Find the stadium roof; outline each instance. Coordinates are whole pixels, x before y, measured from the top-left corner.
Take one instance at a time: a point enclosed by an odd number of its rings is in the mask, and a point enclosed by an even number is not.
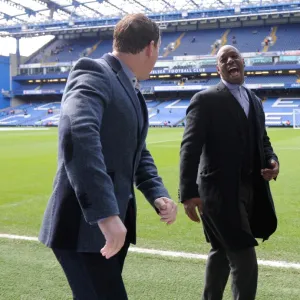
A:
[[[277,3],[277,0],[269,0],[265,1],[259,0],[25,0],[0,0],[0,25],[7,26],[17,24],[28,24],[51,21],[97,18],[118,17],[128,13],[141,12],[148,14],[155,13],[160,13],[209,9],[214,8],[219,8],[243,6],[268,4],[269,3]],[[289,1],[281,0],[280,3],[291,3],[296,1]]]

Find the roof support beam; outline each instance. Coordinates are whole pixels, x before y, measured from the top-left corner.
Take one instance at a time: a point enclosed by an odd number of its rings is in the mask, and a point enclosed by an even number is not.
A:
[[[82,6],[86,8],[100,16],[103,16],[103,14],[102,14],[96,10],[86,5],[86,3],[81,3],[76,0],[73,0],[72,3],[72,5],[76,8]]]
[[[226,7],[227,6],[222,0],[218,0],[219,3]]]
[[[80,16],[75,13],[73,13],[66,8],[72,6],[70,5],[64,6],[60,5],[57,3],[53,1],[49,0],[38,0],[40,1],[46,4],[47,4],[48,10],[49,8],[52,12],[60,10],[69,15],[72,16],[80,18],[82,16]],[[33,0],[35,1],[37,0]]]
[[[175,11],[177,10],[175,6],[171,5],[168,1],[164,0],[160,0],[167,5],[167,6],[171,8]]]
[[[138,1],[137,0],[133,0],[133,1],[142,7],[146,9],[144,10],[148,10],[147,11],[152,13],[154,11],[151,10],[147,7]]]
[[[8,15],[5,13],[0,12],[0,20],[6,19],[5,20],[7,21],[12,19],[13,17],[9,15]]]
[[[9,0],[1,0],[1,2],[5,3],[10,6],[16,8],[21,11],[25,11],[26,14],[30,16],[32,15],[35,16],[36,14],[37,13],[33,10],[20,4],[14,2]]]
[[[9,15],[3,12],[2,11],[0,16],[1,16],[0,20],[2,20],[4,19],[8,21],[13,19],[17,20],[21,22],[25,22],[22,19],[18,18],[19,16],[28,15],[35,15],[35,12],[30,9],[18,4],[11,1],[5,0],[0,0],[0,2],[6,3],[7,4],[11,6],[16,8],[17,9],[21,11],[15,15]],[[32,13],[29,14],[29,9]],[[25,13],[24,11],[25,9]]]
[[[128,12],[117,6],[113,4],[109,1],[108,0],[104,0],[105,2],[114,7],[122,12],[126,14],[128,14]]]
[[[191,0],[188,1],[190,2],[195,6],[198,8],[200,7],[195,1]]]

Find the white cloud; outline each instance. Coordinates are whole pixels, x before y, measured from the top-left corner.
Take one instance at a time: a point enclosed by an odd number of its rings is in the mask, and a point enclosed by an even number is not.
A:
[[[30,55],[39,49],[53,38],[53,36],[39,36],[41,37],[23,38],[20,41],[20,54],[24,56],[28,56]],[[16,53],[16,40],[13,38],[0,38],[0,55],[8,56],[11,53]]]

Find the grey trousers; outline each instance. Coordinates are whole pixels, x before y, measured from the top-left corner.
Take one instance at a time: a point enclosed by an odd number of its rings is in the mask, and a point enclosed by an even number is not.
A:
[[[229,275],[231,272],[232,280],[231,289],[234,300],[254,300],[256,295],[258,274],[258,268],[256,254],[254,247],[233,251],[226,250],[222,248],[216,249],[211,249],[207,261],[205,279],[205,285],[202,297],[202,300],[221,300],[223,297],[223,293],[228,280]],[[242,229],[251,233],[251,231],[248,219],[252,212],[253,196],[253,189],[252,182],[247,182],[240,187],[240,210],[242,218]]]
[[[223,293],[231,271],[232,281],[231,287],[234,300],[251,300],[255,299],[257,287],[258,270],[255,249],[252,247],[234,252],[225,251],[224,249],[215,249],[210,251],[207,263],[205,278],[205,286],[202,298],[204,300],[221,300],[223,297]]]

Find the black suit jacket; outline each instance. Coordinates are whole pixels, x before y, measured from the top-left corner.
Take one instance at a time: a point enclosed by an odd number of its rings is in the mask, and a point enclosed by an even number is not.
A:
[[[252,103],[255,116],[256,138],[256,148],[259,156],[258,161],[259,166],[254,170],[255,174],[255,200],[253,216],[250,223],[253,235],[246,232],[242,229],[241,217],[239,209],[239,188],[241,180],[243,165],[244,143],[243,120],[239,117],[243,111],[237,100],[233,96],[221,81],[218,85],[196,94],[192,99],[187,111],[186,125],[180,152],[180,201],[183,202],[188,199],[200,196],[204,204],[203,219],[204,228],[209,237],[209,241],[216,246],[221,242],[223,246],[230,248],[237,248],[257,245],[255,237],[266,239],[276,230],[277,222],[273,201],[268,182],[264,180],[260,174],[260,169],[268,166],[271,159],[279,160],[273,151],[270,141],[265,129],[265,117],[261,101],[254,93],[248,90],[248,96]]]

